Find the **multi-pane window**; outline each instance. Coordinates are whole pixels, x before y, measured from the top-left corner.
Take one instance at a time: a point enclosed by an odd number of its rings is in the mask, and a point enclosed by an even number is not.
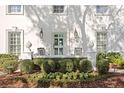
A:
[[[64,39],[64,34],[62,33],[57,33],[59,34],[54,34],[54,55],[63,55],[63,45],[64,41],[63,43]]]
[[[55,6],[54,4],[53,9],[53,13],[63,13],[64,11],[64,6],[60,5],[62,6]]]
[[[21,53],[21,32],[8,32],[8,49],[9,53],[18,55],[19,54]]]
[[[106,13],[108,10],[108,6],[103,6],[97,5],[96,8],[96,13]]]
[[[21,5],[8,5],[7,8],[7,13],[10,14],[23,14],[23,6]]]
[[[107,43],[107,33],[103,32],[97,32],[97,51],[100,52],[105,52],[106,51]]]
[[[76,55],[82,55],[82,48],[75,48],[74,53]]]

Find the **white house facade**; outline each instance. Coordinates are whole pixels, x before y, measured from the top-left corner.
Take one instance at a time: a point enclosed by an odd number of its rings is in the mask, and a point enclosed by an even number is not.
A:
[[[91,60],[95,67],[96,57],[97,52],[119,52],[124,56],[123,54],[124,50],[124,16],[124,10],[123,6],[94,6],[96,5],[89,6],[85,6],[59,5],[61,6],[53,5],[40,5],[10,5],[2,6],[1,4],[0,9],[0,54],[6,54],[10,53],[12,54],[21,55],[26,53],[29,51],[26,47],[30,47],[30,51],[32,51],[34,57],[38,56],[39,57],[86,57]]]

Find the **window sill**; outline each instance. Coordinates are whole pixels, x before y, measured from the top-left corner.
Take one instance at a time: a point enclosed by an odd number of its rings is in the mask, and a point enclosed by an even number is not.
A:
[[[59,15],[62,16],[67,14],[64,12],[62,13],[51,13],[54,15]]]
[[[108,13],[95,13],[95,16],[110,16],[112,14]]]
[[[6,15],[24,15],[24,13],[6,13]]]

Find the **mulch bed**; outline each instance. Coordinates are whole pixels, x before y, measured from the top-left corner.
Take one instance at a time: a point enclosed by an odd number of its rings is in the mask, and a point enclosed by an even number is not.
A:
[[[9,75],[9,74],[5,76],[1,76],[0,79],[0,88],[23,88],[28,87],[26,83],[25,83],[20,80],[15,80],[12,78],[23,75],[20,73],[16,73]]]
[[[73,84],[66,87],[73,88],[124,88],[124,74],[116,74],[108,78],[101,80],[94,81],[88,82],[81,82],[83,83],[76,85],[78,84]]]
[[[62,86],[61,87],[74,88],[123,88],[124,86],[124,74],[112,74],[114,75],[105,79],[94,81],[87,82],[83,82],[78,84],[72,83],[65,86],[64,85]],[[38,86],[32,83],[32,86],[30,83],[30,85],[20,80],[15,80],[11,78],[23,75],[20,73],[16,73],[9,75],[0,77],[0,88],[21,88],[36,87],[34,88],[38,87]],[[56,88],[57,88],[61,86],[51,86],[49,87]]]

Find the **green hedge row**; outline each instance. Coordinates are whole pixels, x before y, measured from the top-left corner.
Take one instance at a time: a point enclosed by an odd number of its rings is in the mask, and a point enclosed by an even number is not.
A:
[[[57,80],[55,81],[64,80],[84,80],[82,81],[87,80],[90,78],[92,78],[97,76],[99,75],[95,75],[92,73],[82,73],[84,72],[81,73],[77,71],[78,72],[68,72],[64,73],[58,72],[53,73],[51,72],[48,74],[46,73],[32,74],[28,76],[27,77],[28,80],[33,82],[34,81],[38,81],[47,79],[48,80]]]
[[[34,64],[38,65],[41,69],[41,71],[48,73],[53,72],[62,72],[62,73],[75,71],[79,70],[81,72],[88,72],[92,70],[92,65],[90,61],[86,59],[83,59],[79,58],[81,59],[73,58],[64,58],[66,59],[62,58],[50,58],[52,59],[48,58],[43,58],[45,59],[41,58],[36,58],[34,59],[33,60]]]
[[[78,82],[80,83],[83,82],[94,81],[102,78],[106,76],[102,75],[95,75],[92,73],[83,73],[83,72],[81,73],[77,71],[78,72],[68,72],[64,73],[58,72],[46,74],[47,73],[40,73],[38,74],[34,73],[36,74],[31,74],[27,76],[27,81],[30,82],[36,82],[39,87],[50,87],[50,85],[59,86],[66,86],[66,84],[69,85],[71,85],[67,83],[71,83]]]
[[[82,58],[36,58],[31,61],[32,60],[24,60],[20,62],[17,61],[17,57],[13,55],[5,54],[1,55],[0,56],[0,65],[6,72],[11,73],[15,71],[15,69],[16,71],[19,66],[20,68],[22,73],[32,73],[35,65],[39,66],[40,67],[42,72],[50,73],[51,72],[61,72],[63,73],[75,71],[79,70],[81,72],[88,72],[92,70],[92,66],[90,61],[86,59]]]
[[[17,57],[13,55],[5,54],[0,54],[0,67],[1,67],[6,71],[9,73],[11,73],[15,71],[15,69],[16,71],[19,63],[20,68],[23,73],[32,73],[33,69],[34,69],[34,65],[36,65],[40,67],[42,72],[50,73],[61,72],[61,73],[72,72],[74,71],[75,73],[78,69],[79,72],[83,72],[86,73],[92,71],[92,65],[90,61],[85,58],[34,58],[32,61],[28,60],[24,60],[20,62],[17,62]],[[108,72],[109,68],[109,62],[117,63],[118,64],[123,63],[121,55],[118,53],[111,52],[109,53],[98,53],[97,56],[96,60],[97,62],[96,66],[97,66],[98,71],[100,74],[104,74]]]

